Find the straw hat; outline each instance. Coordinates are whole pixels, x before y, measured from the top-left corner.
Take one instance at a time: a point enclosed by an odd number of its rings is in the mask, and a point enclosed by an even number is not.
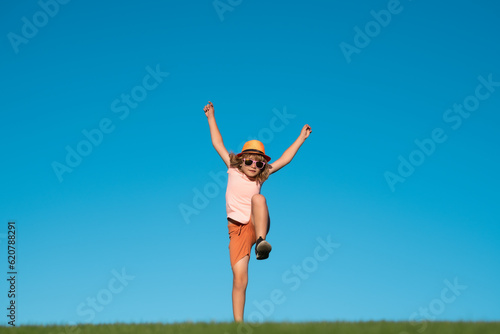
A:
[[[263,143],[258,140],[249,140],[251,141],[247,141],[244,145],[241,153],[237,154],[238,157],[245,153],[254,154],[259,154],[263,156],[268,162],[272,159],[271,158],[265,154],[265,151]]]

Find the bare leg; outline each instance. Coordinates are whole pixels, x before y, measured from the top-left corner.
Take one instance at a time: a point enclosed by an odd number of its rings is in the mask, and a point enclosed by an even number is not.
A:
[[[251,201],[252,209],[251,215],[252,221],[255,226],[256,235],[257,239],[261,236],[265,240],[267,233],[268,229],[269,217],[268,208],[266,200],[264,196],[259,194],[253,196]]]
[[[248,282],[248,270],[249,256],[245,256],[240,260],[232,267],[233,273],[233,288],[232,292],[233,312],[234,319],[237,323],[243,321],[243,317],[244,311],[246,290]]]

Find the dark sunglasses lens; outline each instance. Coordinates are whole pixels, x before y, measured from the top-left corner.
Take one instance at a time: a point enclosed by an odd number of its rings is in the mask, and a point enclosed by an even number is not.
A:
[[[257,161],[256,163],[256,167],[260,169],[262,169],[264,167],[265,163],[261,161]]]
[[[244,161],[246,166],[251,166],[253,162],[251,161],[253,160],[246,160]]]

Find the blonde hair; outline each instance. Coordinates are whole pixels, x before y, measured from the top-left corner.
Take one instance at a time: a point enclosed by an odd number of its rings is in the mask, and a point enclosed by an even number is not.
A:
[[[230,168],[237,168],[242,173],[241,166],[243,162],[243,159],[251,159],[257,161],[262,161],[267,163],[265,165],[255,177],[257,183],[262,184],[268,179],[270,173],[270,169],[269,164],[265,158],[262,155],[258,154],[245,153],[238,157],[237,155],[232,152],[229,154],[230,160]]]

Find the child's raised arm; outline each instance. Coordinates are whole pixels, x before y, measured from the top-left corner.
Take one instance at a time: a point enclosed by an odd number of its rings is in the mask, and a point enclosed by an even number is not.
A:
[[[213,104],[209,101],[207,105],[204,108],[204,110],[208,120],[210,131],[212,144],[228,168],[229,168],[230,164],[229,154],[224,145],[223,140],[215,120]]]
[[[270,164],[271,169],[270,174],[274,173],[289,163],[290,163],[293,158],[301,146],[309,136],[312,131],[310,126],[306,124],[302,129],[300,135],[295,141],[282,155],[279,159]]]

